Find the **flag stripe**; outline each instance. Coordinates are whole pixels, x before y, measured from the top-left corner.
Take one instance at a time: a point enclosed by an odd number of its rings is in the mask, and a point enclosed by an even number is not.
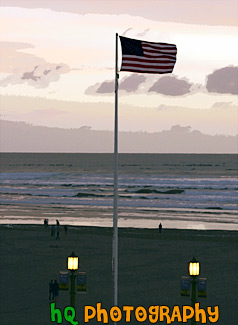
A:
[[[166,73],[170,73],[174,70],[173,69],[163,68],[164,69],[160,68],[162,69],[156,68],[144,68],[138,67],[140,68],[136,67],[125,67],[127,68],[122,68],[121,71],[127,71],[136,72],[153,73],[161,73],[159,74]]]
[[[131,39],[124,37],[120,37],[121,41],[122,49],[122,62],[121,71],[128,71],[146,73],[172,73],[176,60],[177,50],[176,45],[172,44],[162,43],[156,43],[137,40]]]
[[[126,59],[130,59],[134,60],[134,59],[138,60],[155,61],[159,62],[161,60],[169,60],[174,62],[176,61],[176,57],[173,56],[175,55],[167,55],[161,54],[156,57],[146,56],[127,55],[123,55],[123,58]]]
[[[162,47],[172,47],[176,48],[176,45],[167,43],[160,43],[162,42],[158,43],[154,42],[140,41],[141,43],[147,45],[147,46]]]
[[[176,55],[177,52],[178,51],[174,50],[169,49],[171,50],[163,49],[155,50],[148,48],[143,47],[143,51],[144,53],[146,52],[150,54],[150,53],[155,54],[162,54],[164,53],[169,54]]]
[[[159,48],[153,49],[153,48],[142,45],[142,48],[144,53],[146,52],[150,54],[150,53],[153,54],[162,54],[164,53],[172,55],[176,55],[177,51],[176,49],[168,48],[170,49],[164,48]]]
[[[175,63],[176,60],[173,58],[172,58],[165,56],[161,56],[160,58],[142,57],[130,56],[128,55],[123,57],[123,62],[128,61],[132,62],[135,61],[142,62],[155,63],[168,62]]]
[[[174,63],[167,63],[163,62],[159,63],[153,63],[149,62],[151,63],[144,62],[144,63],[142,62],[134,63],[130,61],[124,61],[123,63],[124,67],[127,66],[135,66],[140,67],[138,66],[144,67],[142,66],[155,67],[173,67],[174,65]]]
[[[150,45],[152,44],[150,44],[143,42],[141,43],[143,47],[152,49],[156,50],[159,49],[163,49],[176,50],[176,46],[173,45],[173,46],[168,45],[170,44],[164,45],[159,44],[161,43]]]
[[[177,50],[173,48],[154,48],[150,46],[146,46],[142,44],[142,47],[144,51],[148,51],[154,53],[152,52],[157,53],[164,52],[168,53],[172,53],[176,54],[177,52]]]
[[[153,57],[159,57],[161,55],[165,54],[169,56],[169,54],[171,58],[174,58],[175,56],[165,51],[164,52],[160,51],[158,54],[158,52],[154,52],[145,50],[144,52],[144,56]]]

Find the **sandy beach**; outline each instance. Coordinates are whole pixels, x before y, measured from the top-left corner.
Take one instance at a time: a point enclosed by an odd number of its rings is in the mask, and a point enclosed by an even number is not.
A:
[[[141,306],[148,307],[152,305],[165,305],[171,308],[175,305],[190,305],[191,297],[180,297],[180,282],[181,276],[188,276],[187,264],[194,255],[201,262],[201,271],[200,276],[207,278],[207,298],[198,298],[202,308],[218,305],[220,313],[218,324],[222,325],[226,324],[235,325],[237,320],[236,306],[238,281],[237,276],[237,269],[238,233],[234,231],[212,231],[180,230],[164,229],[160,235],[157,229],[140,229],[120,228],[119,233],[119,305]],[[1,261],[1,309],[0,314],[1,324],[7,325],[14,324],[24,325],[43,324],[53,324],[50,320],[50,305],[48,297],[48,284],[51,279],[58,279],[58,272],[67,270],[66,262],[67,257],[73,250],[80,258],[80,271],[87,272],[87,294],[76,295],[76,307],[78,324],[83,324],[83,313],[85,305],[96,306],[97,302],[102,302],[102,307],[109,309],[113,305],[112,292],[112,228],[84,227],[69,227],[66,236],[62,228],[60,232],[61,239],[57,242],[50,234],[50,227],[46,228],[38,225],[20,225],[8,226],[0,225]],[[69,293],[61,291],[55,306],[62,309],[69,304]],[[131,324],[139,324],[136,320],[132,318]],[[100,324],[94,320],[88,324]],[[143,324],[151,324],[148,320]],[[163,325],[167,322],[158,322]],[[121,324],[125,323],[122,319]]]

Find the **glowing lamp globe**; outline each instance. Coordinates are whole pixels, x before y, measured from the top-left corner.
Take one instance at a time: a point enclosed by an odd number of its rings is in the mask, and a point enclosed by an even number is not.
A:
[[[192,276],[198,276],[200,271],[200,264],[195,258],[194,256],[193,258],[189,263],[189,275]]]
[[[79,260],[78,256],[75,255],[73,251],[72,253],[69,257],[68,255],[68,270],[73,271],[74,271],[78,270],[79,264]]]

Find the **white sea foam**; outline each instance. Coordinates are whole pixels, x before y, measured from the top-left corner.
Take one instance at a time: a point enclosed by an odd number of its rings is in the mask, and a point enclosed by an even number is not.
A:
[[[126,161],[119,166],[119,210],[126,211],[132,224],[134,219],[139,219],[141,225],[143,220],[150,220],[150,224],[154,223],[156,213],[162,220],[177,220],[181,226],[184,222],[201,227],[201,223],[218,224],[231,224],[235,226],[238,222],[237,213],[238,208],[237,204],[238,182],[236,175],[236,161],[234,155],[218,155],[214,161],[214,155],[125,155],[122,160]],[[23,155],[9,154],[3,159],[3,172],[1,176],[1,202],[4,210],[10,210],[15,206],[22,208],[42,207],[46,205],[49,209],[48,213],[52,216],[54,207],[63,208],[68,207],[70,211],[81,208],[86,212],[101,209],[106,213],[113,206],[113,178],[111,162],[111,156],[96,155],[90,156],[85,154],[79,156],[71,154],[62,156],[39,154],[39,158],[42,163],[40,167],[33,163],[35,157],[27,154]],[[77,223],[77,218],[73,217],[72,223]],[[64,163],[60,161],[56,164],[57,159],[63,159]],[[67,221],[68,216],[65,211],[64,217]],[[82,161],[75,163],[77,157]],[[2,218],[1,223],[6,219]]]

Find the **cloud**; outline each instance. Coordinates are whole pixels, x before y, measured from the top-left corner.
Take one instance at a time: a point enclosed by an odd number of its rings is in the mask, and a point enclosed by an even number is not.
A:
[[[238,94],[238,67],[231,66],[217,70],[208,76],[206,84],[195,84],[186,78],[180,79],[176,75],[164,76],[153,76],[146,74],[142,75],[136,74],[132,74],[123,78],[119,83],[119,89],[122,91],[120,95],[124,95],[127,93],[136,93],[141,94],[156,93],[168,96],[182,96],[199,92],[214,92],[221,93]],[[114,80],[98,83],[86,89],[85,94],[89,95],[106,94],[114,94]]]
[[[128,92],[133,92],[137,91],[139,87],[142,83],[146,81],[146,77],[142,75],[134,74],[131,75],[123,80],[122,81],[119,86],[119,87],[120,90],[124,90]]]
[[[98,93],[113,93],[114,89],[114,81],[106,81],[102,83],[96,91]]]
[[[35,66],[33,69],[34,70],[26,71],[19,70],[4,79],[0,82],[0,86],[5,87],[9,85],[13,85],[26,83],[30,86],[37,88],[47,88],[51,82],[55,82],[59,80],[61,75],[67,73],[71,70],[68,65],[62,63],[56,64],[45,63],[45,64]]]
[[[216,70],[211,74],[207,76],[206,88],[208,92],[225,93],[234,94],[232,95],[238,94],[238,67],[230,66],[229,67],[225,67],[221,69],[217,70]]]
[[[145,82],[147,78],[145,76],[136,74],[132,74],[128,77],[124,77],[119,84],[119,89],[128,93],[135,92],[139,90],[141,84]],[[85,94],[89,95],[106,94],[113,94],[115,89],[114,83],[114,79],[109,81],[105,81],[101,83],[98,83],[94,85],[87,88],[85,92]]]
[[[176,77],[172,76],[168,76],[160,78],[156,83],[155,81],[154,85],[149,89],[149,92],[156,92],[164,95],[171,96],[181,96],[190,93],[190,91],[192,84],[184,80],[178,79]]]
[[[61,74],[69,73],[70,69],[69,66],[63,63],[58,64],[54,63],[47,63],[44,59],[28,53],[20,52],[17,50],[22,50],[28,48],[35,48],[32,44],[25,43],[11,42],[2,42],[0,43],[2,54],[1,64],[0,67],[0,71],[3,72],[12,73],[0,82],[0,86],[5,87],[9,85],[13,85],[27,83],[27,84],[36,88],[44,88],[48,87],[51,82],[59,81]]]
[[[134,93],[141,94],[148,94],[153,92],[168,96],[182,96],[187,94],[191,94],[202,90],[202,85],[198,84],[194,84],[184,79],[179,79],[175,76],[157,76],[145,74],[132,74],[125,77],[119,82],[119,88],[121,96]],[[88,87],[85,92],[86,95],[108,95],[114,93],[114,80],[109,80],[101,83],[97,83],[93,85]]]
[[[133,16],[140,16],[150,20],[171,21],[171,22],[199,24],[206,25],[229,25],[237,26],[237,0],[208,0],[210,1],[193,0],[193,5],[188,5],[188,0],[153,1],[155,0],[137,0],[135,4],[131,1],[124,1],[92,0],[84,1],[82,7],[82,2],[73,0],[62,1],[50,0],[46,1],[14,0],[1,0],[1,6],[11,7],[40,8],[49,8],[56,11],[63,12],[70,12],[74,14],[90,14],[94,13],[103,14],[114,14],[115,12],[119,15],[124,14],[129,14]]]

